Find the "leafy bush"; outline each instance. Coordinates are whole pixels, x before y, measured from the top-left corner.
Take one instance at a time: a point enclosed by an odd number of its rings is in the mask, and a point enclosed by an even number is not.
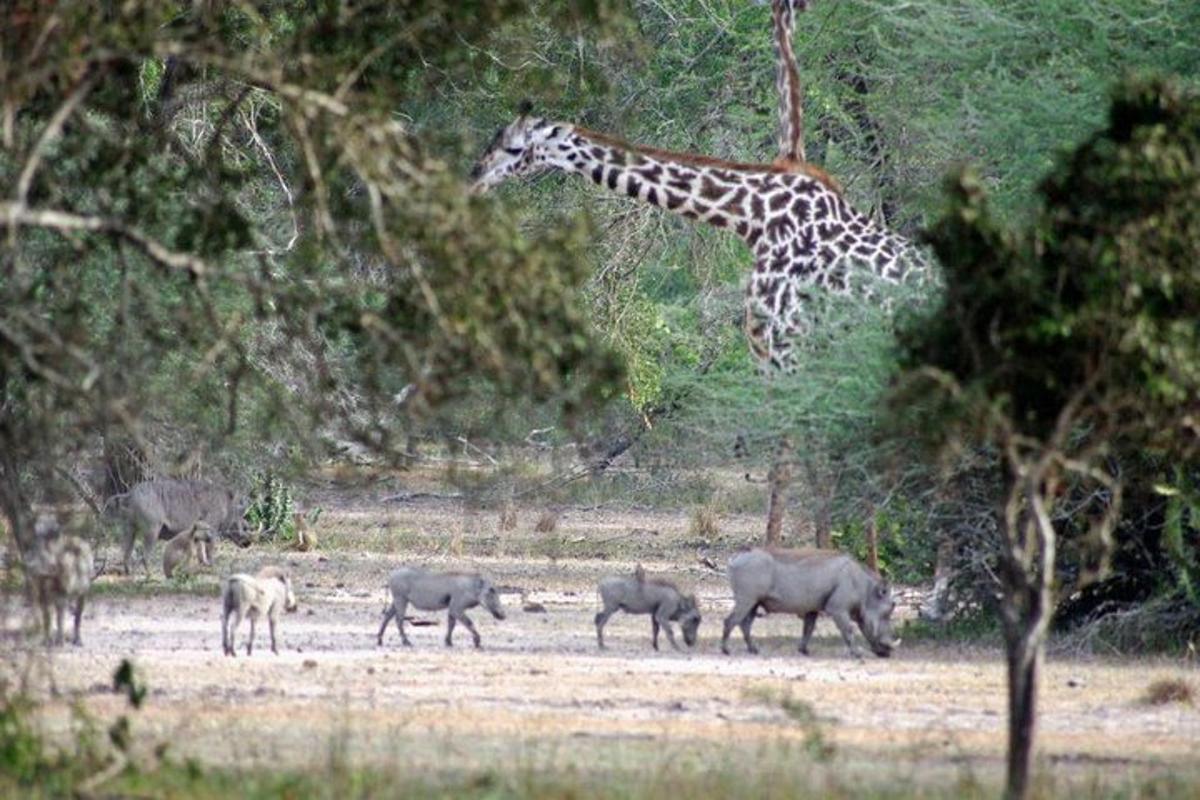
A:
[[[250,504],[245,515],[251,527],[261,526],[261,537],[268,540],[279,539],[289,541],[295,537],[294,503],[291,488],[277,476],[269,472],[257,474],[254,480]]]

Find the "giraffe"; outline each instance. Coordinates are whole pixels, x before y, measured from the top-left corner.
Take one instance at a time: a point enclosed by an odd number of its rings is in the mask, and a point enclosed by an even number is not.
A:
[[[803,90],[796,64],[793,45],[794,14],[796,10],[803,11],[807,9],[807,0],[772,0],[773,44],[776,61],[776,86],[779,102],[778,155],[775,163],[783,165],[807,161],[804,139]]]
[[[682,216],[733,232],[751,248],[756,264],[746,287],[745,330],[753,354],[766,371],[795,371],[795,342],[807,329],[807,307],[817,290],[875,298],[879,283],[895,284],[926,278],[928,263],[907,239],[884,228],[849,204],[835,180],[806,161],[783,164],[749,164],[633,144],[587,128],[534,116],[526,105],[512,123],[499,130],[471,172],[474,193],[484,192],[510,178],[551,170],[582,176],[610,190]]]

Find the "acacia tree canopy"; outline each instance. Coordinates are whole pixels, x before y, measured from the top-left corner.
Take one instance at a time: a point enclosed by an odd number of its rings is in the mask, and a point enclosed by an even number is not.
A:
[[[464,183],[409,130],[402,109],[430,92],[502,21],[529,12],[526,2],[312,3],[291,2],[175,4],[136,0],[114,5],[25,3],[7,13],[0,56],[0,182],[8,188],[0,202],[0,444],[4,510],[13,518],[29,505],[19,486],[36,464],[53,465],[90,444],[87,436],[117,430],[137,438],[154,424],[190,424],[207,436],[285,424],[294,435],[338,423],[383,446],[402,405],[434,404],[481,380],[502,396],[552,398],[569,410],[606,398],[620,381],[617,360],[594,341],[578,289],[588,265],[575,255],[587,227],[575,217],[526,235],[496,202],[467,196]],[[603,23],[615,15],[607,4],[566,4],[545,15],[555,24]]]

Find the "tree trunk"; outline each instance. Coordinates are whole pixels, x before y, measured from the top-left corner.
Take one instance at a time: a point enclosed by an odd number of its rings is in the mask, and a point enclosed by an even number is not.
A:
[[[782,526],[786,503],[787,490],[792,478],[792,446],[789,438],[784,434],[779,440],[775,461],[768,474],[769,489],[765,545],[770,546],[779,546],[781,539]]]
[[[877,518],[873,508],[868,518],[866,533],[867,557],[867,567],[872,571],[878,573],[878,541]]]
[[[1030,785],[1036,730],[1036,708],[1039,679],[1044,656],[1044,637],[1039,636],[1032,630],[1027,630],[1009,638],[1006,646],[1008,663],[1008,750],[1006,799],[1011,800],[1025,800],[1030,794]]]

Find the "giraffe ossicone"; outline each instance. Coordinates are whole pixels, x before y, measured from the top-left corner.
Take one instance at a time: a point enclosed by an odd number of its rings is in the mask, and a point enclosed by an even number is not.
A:
[[[610,190],[688,218],[731,231],[741,238],[753,252],[756,264],[746,286],[745,329],[753,355],[769,369],[790,371],[795,367],[795,343],[810,327],[807,311],[816,290],[876,299],[881,284],[897,284],[927,278],[929,262],[907,239],[884,228],[851,206],[834,180],[818,168],[803,162],[748,164],[636,145],[594,131],[524,113],[498,132],[471,172],[473,192],[484,192],[508,179],[550,170],[580,175]]]

